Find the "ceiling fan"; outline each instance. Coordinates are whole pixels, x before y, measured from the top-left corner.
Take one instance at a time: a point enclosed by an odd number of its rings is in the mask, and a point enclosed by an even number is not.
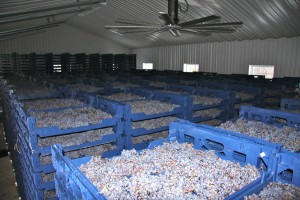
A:
[[[106,25],[105,28],[119,34],[125,34],[146,32],[150,32],[149,35],[165,31],[169,31],[174,37],[179,36],[183,33],[187,33],[192,34],[203,36],[209,36],[213,33],[230,33],[234,32],[237,28],[242,26],[244,24],[241,22],[213,23],[220,20],[221,16],[212,15],[185,22],[179,22],[178,13],[178,8],[181,6],[178,4],[178,0],[168,0],[168,13],[163,12],[159,12],[159,18],[166,22],[163,24],[159,24],[146,22],[135,20],[122,19],[118,19],[114,22],[125,25]],[[188,4],[187,0],[184,1],[187,3],[187,10],[188,8]]]

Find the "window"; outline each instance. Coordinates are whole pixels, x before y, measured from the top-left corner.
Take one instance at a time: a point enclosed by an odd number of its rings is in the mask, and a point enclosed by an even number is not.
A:
[[[274,76],[274,66],[272,65],[249,65],[249,73],[247,74],[252,75],[264,75],[266,79],[272,79]]]
[[[54,64],[53,67],[53,71],[55,72],[59,72],[60,74],[61,70],[61,65],[59,64]]]
[[[187,64],[185,63],[183,67],[183,72],[198,72],[199,70],[199,64]]]
[[[143,63],[143,69],[146,70],[152,70],[153,68],[153,63]]]

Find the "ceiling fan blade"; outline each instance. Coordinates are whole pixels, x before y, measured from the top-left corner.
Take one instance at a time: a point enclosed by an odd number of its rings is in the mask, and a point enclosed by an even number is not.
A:
[[[157,24],[141,21],[135,20],[125,19],[119,18],[114,22],[118,23],[132,25],[159,25],[161,24]]]
[[[175,32],[177,36],[181,36],[181,32],[177,29],[175,29],[174,32]]]
[[[199,28],[201,27],[195,28],[190,28],[189,26],[189,29],[197,30],[198,31],[213,32],[231,33],[236,31],[236,29],[228,28],[209,28],[203,27]]]
[[[119,33],[124,34],[138,33],[142,33],[152,31],[150,30],[134,30],[130,31],[119,31]]]
[[[168,30],[174,37],[178,37],[177,36],[176,32],[172,29],[168,29]]]
[[[164,31],[165,31],[169,29],[164,27],[162,28],[161,28],[154,30],[148,34],[145,35],[150,36],[151,36]]]
[[[187,27],[190,28],[209,27],[218,27],[227,26],[231,26],[235,27],[242,26],[243,24],[243,22],[231,22],[227,23],[223,23],[207,24],[201,24]]]
[[[174,21],[173,20],[170,16],[169,14],[163,12],[159,12],[159,18],[165,21],[166,25],[171,25],[169,24],[174,25],[175,25]]]
[[[220,19],[220,17],[215,15],[211,15],[211,16],[201,18],[185,22],[178,24],[181,25],[183,27],[192,25],[205,22],[209,21],[214,20]]]
[[[206,36],[210,36],[212,34],[210,33],[199,31],[188,29],[181,29],[182,32],[188,33],[196,35]]]
[[[107,25],[106,24],[105,29],[152,29],[161,28],[161,26],[141,26],[143,25],[139,26],[140,25],[125,26],[111,25]]]

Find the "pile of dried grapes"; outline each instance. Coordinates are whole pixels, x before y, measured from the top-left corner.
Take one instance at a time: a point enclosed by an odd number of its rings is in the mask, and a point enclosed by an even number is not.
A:
[[[250,93],[242,92],[238,92],[235,94],[235,98],[245,100],[246,99],[250,99],[254,98],[254,95]]]
[[[79,168],[90,180],[106,198],[111,199],[223,199],[244,187],[255,180],[260,177],[260,174],[254,166],[247,165],[242,167],[237,163],[221,159],[214,154],[214,151],[200,151],[193,148],[191,144],[173,142],[175,143],[166,143],[151,150],[144,150],[138,154],[135,150],[124,150],[121,155],[108,159],[102,159],[99,157],[94,157],[87,163]]]
[[[92,124],[97,124],[101,123],[101,120],[113,117],[108,113],[101,111],[103,110],[93,108],[91,107],[82,107],[84,108],[72,109],[66,109],[61,111],[53,112],[48,112],[42,111],[38,112],[32,111],[34,112],[30,112],[30,115],[36,118],[36,126],[40,128],[41,127],[47,127],[56,126],[62,129],[91,125]]]
[[[222,99],[220,98],[214,97],[210,97],[199,95],[192,95],[193,100],[193,104],[209,105],[213,105],[218,104],[222,102]]]
[[[77,107],[82,106],[85,104],[82,102],[77,100],[71,99],[42,99],[44,100],[26,101],[22,102],[26,111],[31,110],[39,111],[40,110],[55,109],[73,107]]]
[[[203,110],[193,111],[193,117],[210,117],[214,118],[220,115],[222,111],[222,110],[215,108],[211,108],[213,109],[207,109]]]
[[[179,120],[179,118],[168,116],[170,117],[163,117],[154,119],[138,121],[134,122],[132,122],[132,127],[133,129],[144,128],[148,130],[157,128],[165,126],[169,126],[170,122],[174,122]]]
[[[122,93],[115,93],[111,95],[106,95],[102,97],[112,100],[119,101],[125,101],[136,100],[140,100],[144,99],[144,97],[130,93],[126,93],[120,92]]]
[[[228,121],[227,122],[220,125],[219,128],[225,129],[231,131],[240,133],[254,137],[260,138],[268,141],[274,143],[282,144],[287,150],[294,151],[298,151],[300,147],[300,131],[297,131],[297,129],[290,127],[284,126],[283,128],[279,128],[273,125],[268,125],[261,122],[254,121],[250,121],[240,118],[234,122]]]
[[[108,135],[113,133],[113,129],[111,128],[104,128],[102,129],[98,129],[75,133],[62,135],[49,137],[43,138],[39,138],[38,141],[39,146],[43,147],[48,146],[55,144],[60,144],[64,147],[68,146],[77,145],[98,140],[100,140],[104,135]]]
[[[92,92],[96,92],[100,90],[101,88],[89,85],[83,84],[69,84],[68,87],[68,89],[75,91],[79,91]]]
[[[132,139],[133,144],[139,144],[137,143],[148,142],[146,141],[150,142],[151,141],[163,139],[168,137],[169,133],[169,131],[161,131],[163,132],[158,132],[144,135],[140,136],[134,137]]]
[[[257,195],[258,194],[253,194],[244,198],[246,200],[291,200],[295,200],[300,199],[300,188],[289,184],[285,184],[281,183],[280,183],[273,182],[269,183],[267,187],[266,187]]]
[[[149,115],[152,114],[157,114],[162,113],[169,112],[176,108],[177,107],[179,107],[179,105],[165,102],[163,102],[155,100],[143,100],[139,101],[127,102],[131,105],[131,109],[132,113],[145,113]]]

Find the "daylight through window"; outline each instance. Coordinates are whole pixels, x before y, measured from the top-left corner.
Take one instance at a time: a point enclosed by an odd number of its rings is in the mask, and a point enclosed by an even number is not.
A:
[[[146,70],[152,70],[153,68],[153,63],[143,63],[143,69]]]
[[[199,70],[199,64],[187,64],[185,63],[183,67],[183,72],[198,72]]]
[[[252,75],[264,75],[266,79],[272,79],[274,76],[274,66],[272,65],[249,65],[249,73],[247,74]]]

